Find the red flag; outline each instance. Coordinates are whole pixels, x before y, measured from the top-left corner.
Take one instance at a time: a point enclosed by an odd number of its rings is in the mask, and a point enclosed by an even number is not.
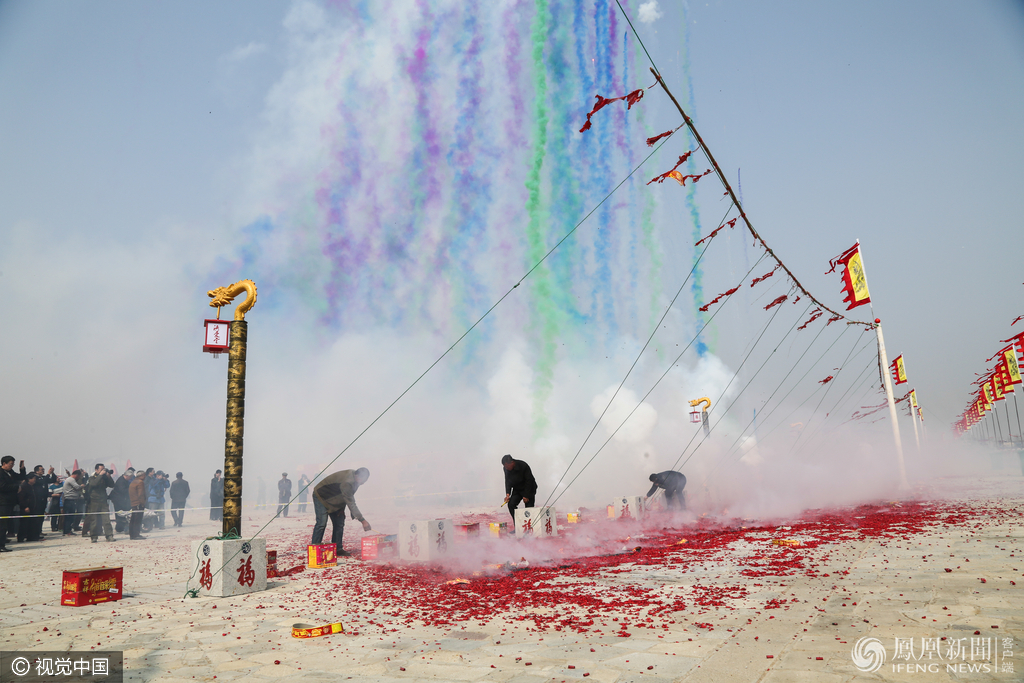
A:
[[[781,265],[777,265],[773,270],[761,276],[756,278],[752,281],[750,286],[753,287],[760,282],[768,278],[773,276],[776,271]]]
[[[823,315],[823,311],[819,308],[815,308],[810,317],[805,323],[797,328],[798,330],[802,330],[807,328],[809,324],[813,322]]]
[[[73,473],[79,469],[77,458],[75,458],[73,463],[72,472]]]
[[[672,169],[652,179],[646,183],[648,185],[654,182],[662,183],[666,178],[674,176],[670,175],[681,165],[687,161],[688,159],[696,150],[690,150],[679,157]]]
[[[721,225],[713,231],[707,236],[703,238],[694,245],[698,246],[703,242],[712,238],[721,230],[726,227],[733,228],[738,218],[733,218],[733,219]]]
[[[830,270],[826,274],[832,273],[839,264],[844,265],[843,281],[844,302],[848,304],[847,311],[864,304],[870,303],[870,298],[861,256],[859,250],[859,242],[834,259],[830,260]]]
[[[649,138],[646,141],[647,146],[652,147],[661,139],[671,135],[675,132],[676,128],[665,132],[656,136]]]
[[[736,292],[740,287],[735,287],[719,295],[714,299],[698,309],[702,312],[706,312],[710,306],[716,303],[724,297],[729,296]]]
[[[644,89],[641,88],[620,97],[608,99],[603,97],[599,94],[595,96],[597,100],[593,108],[586,116],[587,120],[583,127],[578,131],[581,133],[591,129],[591,117],[604,107],[617,101],[623,100],[627,100],[627,109],[629,109],[643,97]]]

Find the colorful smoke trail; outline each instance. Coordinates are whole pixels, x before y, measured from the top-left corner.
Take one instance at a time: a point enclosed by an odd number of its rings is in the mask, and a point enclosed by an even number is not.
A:
[[[614,1],[517,0],[479,5],[428,0],[394,0],[378,3],[337,2],[323,9],[324,27],[303,27],[310,45],[278,88],[281,99],[294,92],[294,122],[281,147],[295,138],[302,153],[270,170],[274,193],[261,216],[245,227],[246,243],[218,277],[224,279],[244,273],[260,284],[261,306],[305,310],[326,335],[385,328],[404,333],[426,332],[447,340],[458,336],[604,198],[647,152],[642,141],[650,132],[641,107],[610,106],[601,112],[588,135],[577,132],[598,93],[612,97],[649,84],[636,64],[639,47],[627,33]],[[458,352],[465,368],[493,345],[517,334],[526,340],[533,377],[535,430],[542,433],[557,369],[567,353],[605,358],[622,337],[643,338],[666,299],[661,285],[663,250],[657,234],[655,194],[635,176],[536,271],[499,312],[472,334]],[[693,195],[687,200],[696,235],[701,231]],[[699,276],[693,294],[701,299]]]

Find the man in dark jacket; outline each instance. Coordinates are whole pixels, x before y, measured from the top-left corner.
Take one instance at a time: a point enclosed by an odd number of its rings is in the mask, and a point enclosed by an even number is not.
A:
[[[6,548],[6,539],[8,531],[8,518],[14,516],[18,507],[18,489],[25,476],[14,471],[14,457],[8,455],[0,458],[0,552],[10,552],[10,549]]]
[[[503,504],[507,503],[508,509],[513,518],[513,533],[515,528],[515,511],[521,501],[525,507],[535,506],[536,499],[537,483],[528,464],[520,460],[514,460],[510,454],[505,454],[501,460],[504,470],[506,496]]]
[[[88,482],[86,488],[87,509],[86,514],[92,520],[90,526],[92,542],[96,544],[101,527],[107,541],[112,543],[115,539],[109,515],[109,503],[107,489],[111,489],[115,486],[115,482],[103,465],[99,465]]]
[[[21,518],[17,534],[17,542],[30,541],[39,541],[43,540],[36,530],[35,515],[41,515],[45,504],[45,498],[40,495],[36,485],[38,477],[34,471],[27,474],[20,484],[18,492],[18,511]]]
[[[134,478],[135,472],[134,468],[128,468],[121,477],[116,480],[113,490],[110,495],[110,499],[113,503],[115,512],[115,531],[119,533],[126,533],[128,529],[130,516],[131,505],[129,493],[129,486]]]
[[[187,499],[190,494],[190,488],[188,482],[183,479],[183,472],[177,472],[175,481],[171,483],[169,493],[171,501],[171,513],[173,521],[173,526],[181,527],[183,522],[183,510]]]
[[[36,527],[32,533],[40,539],[44,539],[43,529],[44,521],[44,517],[49,499],[49,488],[52,483],[56,482],[57,476],[52,465],[47,473],[42,465],[37,465],[33,469],[36,475],[36,484],[37,494],[43,502],[43,509],[39,517],[32,517],[32,524]]]
[[[211,520],[222,520],[224,496],[224,483],[221,477],[221,470],[217,469],[211,481],[210,494],[210,506],[211,504],[210,517]]]
[[[141,535],[142,525],[146,507],[147,497],[145,481],[146,475],[146,471],[140,471],[129,486],[129,494],[132,512],[129,528],[130,532],[130,540],[141,540],[146,538]]]
[[[313,492],[313,501],[316,520],[311,541],[311,545],[321,545],[328,517],[332,524],[332,543],[337,546],[336,551],[338,556],[348,556],[351,554],[343,550],[342,544],[345,520],[344,513],[347,505],[352,519],[359,520],[365,532],[371,530],[371,526],[362,515],[355,503],[354,496],[360,485],[366,482],[370,473],[365,467],[357,470],[345,470],[330,475],[317,484]]]
[[[686,510],[685,496],[683,491],[686,484],[686,477],[682,473],[675,471],[666,471],[659,473],[650,475],[649,479],[652,483],[652,487],[646,495],[648,499],[660,488],[665,490],[666,504],[667,508],[671,510],[674,506],[681,510]]]
[[[277,516],[281,516],[283,511],[283,517],[288,517],[289,506],[288,504],[292,495],[292,482],[287,478],[287,473],[283,473],[281,479],[278,483],[279,493],[279,503],[277,512]]]

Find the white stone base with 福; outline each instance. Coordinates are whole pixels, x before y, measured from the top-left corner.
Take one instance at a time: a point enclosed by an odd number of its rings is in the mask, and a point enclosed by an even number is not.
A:
[[[614,500],[612,504],[614,511],[614,518],[619,519],[630,519],[639,520],[643,519],[647,511],[646,498],[642,496],[624,496]]]
[[[442,559],[454,552],[454,528],[452,519],[438,519],[418,521],[402,521],[399,526],[398,540],[399,548],[399,559],[406,561],[434,561]]]
[[[530,536],[541,537],[558,535],[558,527],[556,514],[553,507],[529,507],[527,508],[516,508],[515,513],[516,535],[520,537]]]
[[[261,538],[252,539],[202,540],[192,542],[190,574],[187,588],[198,590],[198,596],[225,597],[266,590],[267,584],[267,563],[266,540]]]

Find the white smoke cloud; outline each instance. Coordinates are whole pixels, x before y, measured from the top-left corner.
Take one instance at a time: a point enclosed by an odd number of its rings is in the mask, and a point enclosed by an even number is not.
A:
[[[648,2],[644,3],[639,6],[639,18],[640,22],[649,24],[659,19],[663,16],[657,0],[651,0]]]

